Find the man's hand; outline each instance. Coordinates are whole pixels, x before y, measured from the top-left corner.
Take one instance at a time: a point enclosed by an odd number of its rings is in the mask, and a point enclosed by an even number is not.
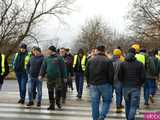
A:
[[[43,80],[41,79],[44,77],[40,76],[38,78],[39,80]]]

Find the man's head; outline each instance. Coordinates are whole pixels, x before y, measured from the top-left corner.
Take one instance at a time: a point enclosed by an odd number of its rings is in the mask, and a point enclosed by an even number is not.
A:
[[[36,56],[40,56],[41,54],[41,49],[38,47],[34,47],[33,54]]]
[[[64,49],[66,50],[66,54],[69,54],[70,53],[70,49],[68,48]]]
[[[65,56],[66,53],[66,49],[64,48],[60,48],[59,52],[60,56]]]
[[[104,53],[105,55],[105,46],[101,45],[103,46],[98,46],[95,50],[96,55],[97,54],[100,53]]]
[[[84,53],[84,50],[83,49],[79,49],[78,51],[78,55],[81,57],[83,57]]]
[[[136,52],[135,48],[129,48],[128,51],[128,53],[131,53],[135,55],[136,53]]]
[[[48,49],[48,53],[49,55],[56,54],[57,51],[55,46],[50,46]]]
[[[119,49],[114,49],[113,54],[115,56],[120,57],[122,55],[122,51]]]
[[[21,44],[20,47],[20,52],[24,53],[25,52],[27,51],[27,45],[25,44]]]

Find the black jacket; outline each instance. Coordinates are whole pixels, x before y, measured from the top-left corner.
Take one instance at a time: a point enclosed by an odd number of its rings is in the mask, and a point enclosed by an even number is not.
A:
[[[113,84],[114,71],[112,62],[109,60],[107,58],[104,54],[101,53],[97,55],[88,61],[87,66],[87,71],[86,76],[87,74],[87,79],[88,79],[90,84],[95,85],[102,85],[107,83],[112,84]]]
[[[123,87],[136,88],[134,87],[138,88],[136,87],[141,87],[142,85],[145,81],[145,69],[143,64],[137,61],[134,55],[135,54],[130,53],[128,54],[127,55],[125,59],[125,62],[122,63],[120,67],[119,76],[118,74],[119,79],[122,83]]]
[[[8,63],[6,57],[5,60],[5,72],[3,76],[1,75],[2,71],[1,61],[2,57],[1,59],[1,53],[0,55],[0,84],[3,84],[3,79],[7,76],[9,72],[9,68]]]

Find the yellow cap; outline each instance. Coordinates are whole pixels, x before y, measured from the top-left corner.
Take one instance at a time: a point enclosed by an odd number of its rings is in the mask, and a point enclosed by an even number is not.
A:
[[[121,56],[122,53],[120,49],[116,49],[113,51],[113,55],[117,56]]]
[[[133,48],[136,50],[136,52],[140,52],[140,45],[138,44],[134,44],[130,47]]]

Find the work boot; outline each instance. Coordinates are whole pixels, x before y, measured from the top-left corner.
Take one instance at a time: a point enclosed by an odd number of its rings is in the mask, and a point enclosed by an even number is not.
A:
[[[41,106],[41,102],[37,102],[37,107],[40,107]]]
[[[53,105],[51,105],[46,109],[51,110],[55,110],[55,106]]]
[[[33,101],[31,101],[26,105],[29,106],[33,106],[34,105]]]

